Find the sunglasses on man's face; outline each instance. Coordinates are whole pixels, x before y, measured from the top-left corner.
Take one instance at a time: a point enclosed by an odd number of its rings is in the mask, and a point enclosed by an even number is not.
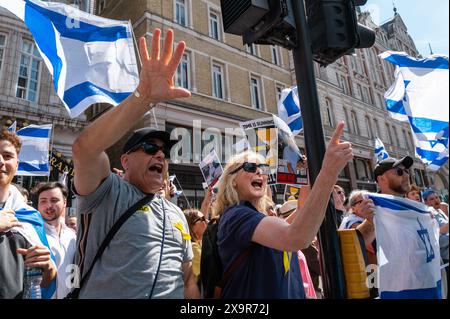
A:
[[[142,148],[146,154],[151,155],[155,155],[158,151],[162,151],[164,154],[166,158],[170,158],[170,149],[164,146],[159,146],[153,143],[148,142],[144,142],[142,143],[137,145],[127,152],[127,154],[129,154],[138,150]]]
[[[258,168],[261,170],[261,174],[266,175],[267,175],[270,173],[270,169],[269,165],[265,164],[259,164],[247,162],[244,162],[243,164],[229,174],[233,174],[237,172],[241,169],[242,169],[246,172],[252,173],[256,173]]]
[[[402,176],[403,176],[405,172],[407,174],[410,175],[410,173],[408,169],[400,168],[396,168],[395,170],[397,175],[401,177]]]

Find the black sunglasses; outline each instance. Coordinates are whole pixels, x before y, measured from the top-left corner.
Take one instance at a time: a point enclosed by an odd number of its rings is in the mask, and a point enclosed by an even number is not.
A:
[[[229,174],[234,174],[240,170],[241,169],[242,169],[247,172],[251,173],[255,173],[259,167],[261,170],[261,174],[266,175],[267,175],[270,173],[270,169],[269,165],[265,164],[259,164],[247,162],[244,162],[243,164]]]
[[[405,173],[409,175],[410,175],[410,173],[408,169],[398,168],[396,168],[396,174],[399,176],[403,176],[404,172]]]
[[[141,148],[143,149],[146,154],[151,155],[155,155],[158,151],[162,151],[164,154],[166,158],[170,158],[170,149],[169,149],[165,146],[159,146],[155,144],[148,142],[144,142],[140,144],[139,144],[132,148],[126,153],[129,154],[136,151]]]
[[[194,220],[193,223],[194,224],[195,224],[200,221],[206,222],[207,221],[205,217],[203,216],[201,217],[200,217]]]

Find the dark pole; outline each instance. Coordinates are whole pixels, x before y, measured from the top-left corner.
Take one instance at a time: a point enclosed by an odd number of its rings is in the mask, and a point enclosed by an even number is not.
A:
[[[296,24],[297,34],[296,38],[297,46],[293,51],[293,58],[295,66],[296,77],[303,118],[305,143],[308,159],[308,165],[311,185],[313,185],[320,171],[326,148],[324,138],[315,76],[314,73],[311,43],[309,35],[304,4],[303,0],[292,0]],[[318,238],[320,247],[321,269],[325,298],[330,299],[344,299],[346,296],[344,275],[341,258],[339,241],[336,228],[335,217],[335,210],[330,201],[328,205],[325,218],[319,230]]]

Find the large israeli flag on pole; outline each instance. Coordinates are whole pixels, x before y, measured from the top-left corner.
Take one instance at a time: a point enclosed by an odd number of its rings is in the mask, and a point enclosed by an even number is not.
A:
[[[55,90],[68,111],[71,117],[76,117],[92,104],[97,103],[107,103],[116,106],[132,93],[138,85],[139,78],[132,33],[132,28],[129,22],[112,20],[91,15],[65,4],[32,0],[0,0],[0,5],[8,10],[24,21],[33,35],[37,46],[45,63],[53,77]]]
[[[297,86],[282,90],[280,99],[278,102],[278,115],[289,127],[294,135],[299,134],[303,128],[303,123],[301,115],[301,111],[298,94]]]
[[[49,147],[51,136],[52,124],[46,125],[30,125],[16,132],[16,133],[20,138],[22,142],[22,147],[19,156],[19,166],[16,175],[29,176],[48,176],[50,172],[49,167]]]
[[[441,286],[440,253],[439,246],[439,226],[430,213],[431,207],[415,201],[389,195],[374,194],[370,193],[369,197],[375,203],[375,215],[374,220],[377,248],[378,272],[378,286],[381,299],[441,299]]]
[[[448,57],[443,55],[433,55],[426,59],[417,59],[409,56],[405,53],[388,51],[381,54],[380,57],[396,65],[395,82],[385,94],[387,108],[393,118],[410,123],[416,147],[416,154],[424,163],[428,164],[428,169],[434,172],[448,161],[449,122],[449,66]]]
[[[374,152],[378,162],[388,158],[389,156],[382,141],[377,137],[375,139],[375,147]]]

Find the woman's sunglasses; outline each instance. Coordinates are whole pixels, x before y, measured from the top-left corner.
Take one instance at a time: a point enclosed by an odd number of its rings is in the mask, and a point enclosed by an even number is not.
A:
[[[170,151],[167,147],[163,146],[162,147],[152,143],[148,142],[144,142],[142,143],[137,145],[128,151],[127,154],[129,154],[136,151],[141,148],[143,149],[146,154],[151,155],[155,155],[158,151],[162,151],[164,154],[166,158],[170,158]]]
[[[193,224],[195,224],[200,221],[206,222],[207,221],[205,217],[203,216],[201,217],[199,217],[193,221]]]
[[[261,174],[266,175],[267,175],[270,173],[270,169],[269,165],[265,164],[259,164],[247,162],[244,162],[243,164],[229,174],[234,174],[240,170],[241,169],[242,169],[247,172],[252,173],[256,173],[257,169],[260,168],[261,170]]]

